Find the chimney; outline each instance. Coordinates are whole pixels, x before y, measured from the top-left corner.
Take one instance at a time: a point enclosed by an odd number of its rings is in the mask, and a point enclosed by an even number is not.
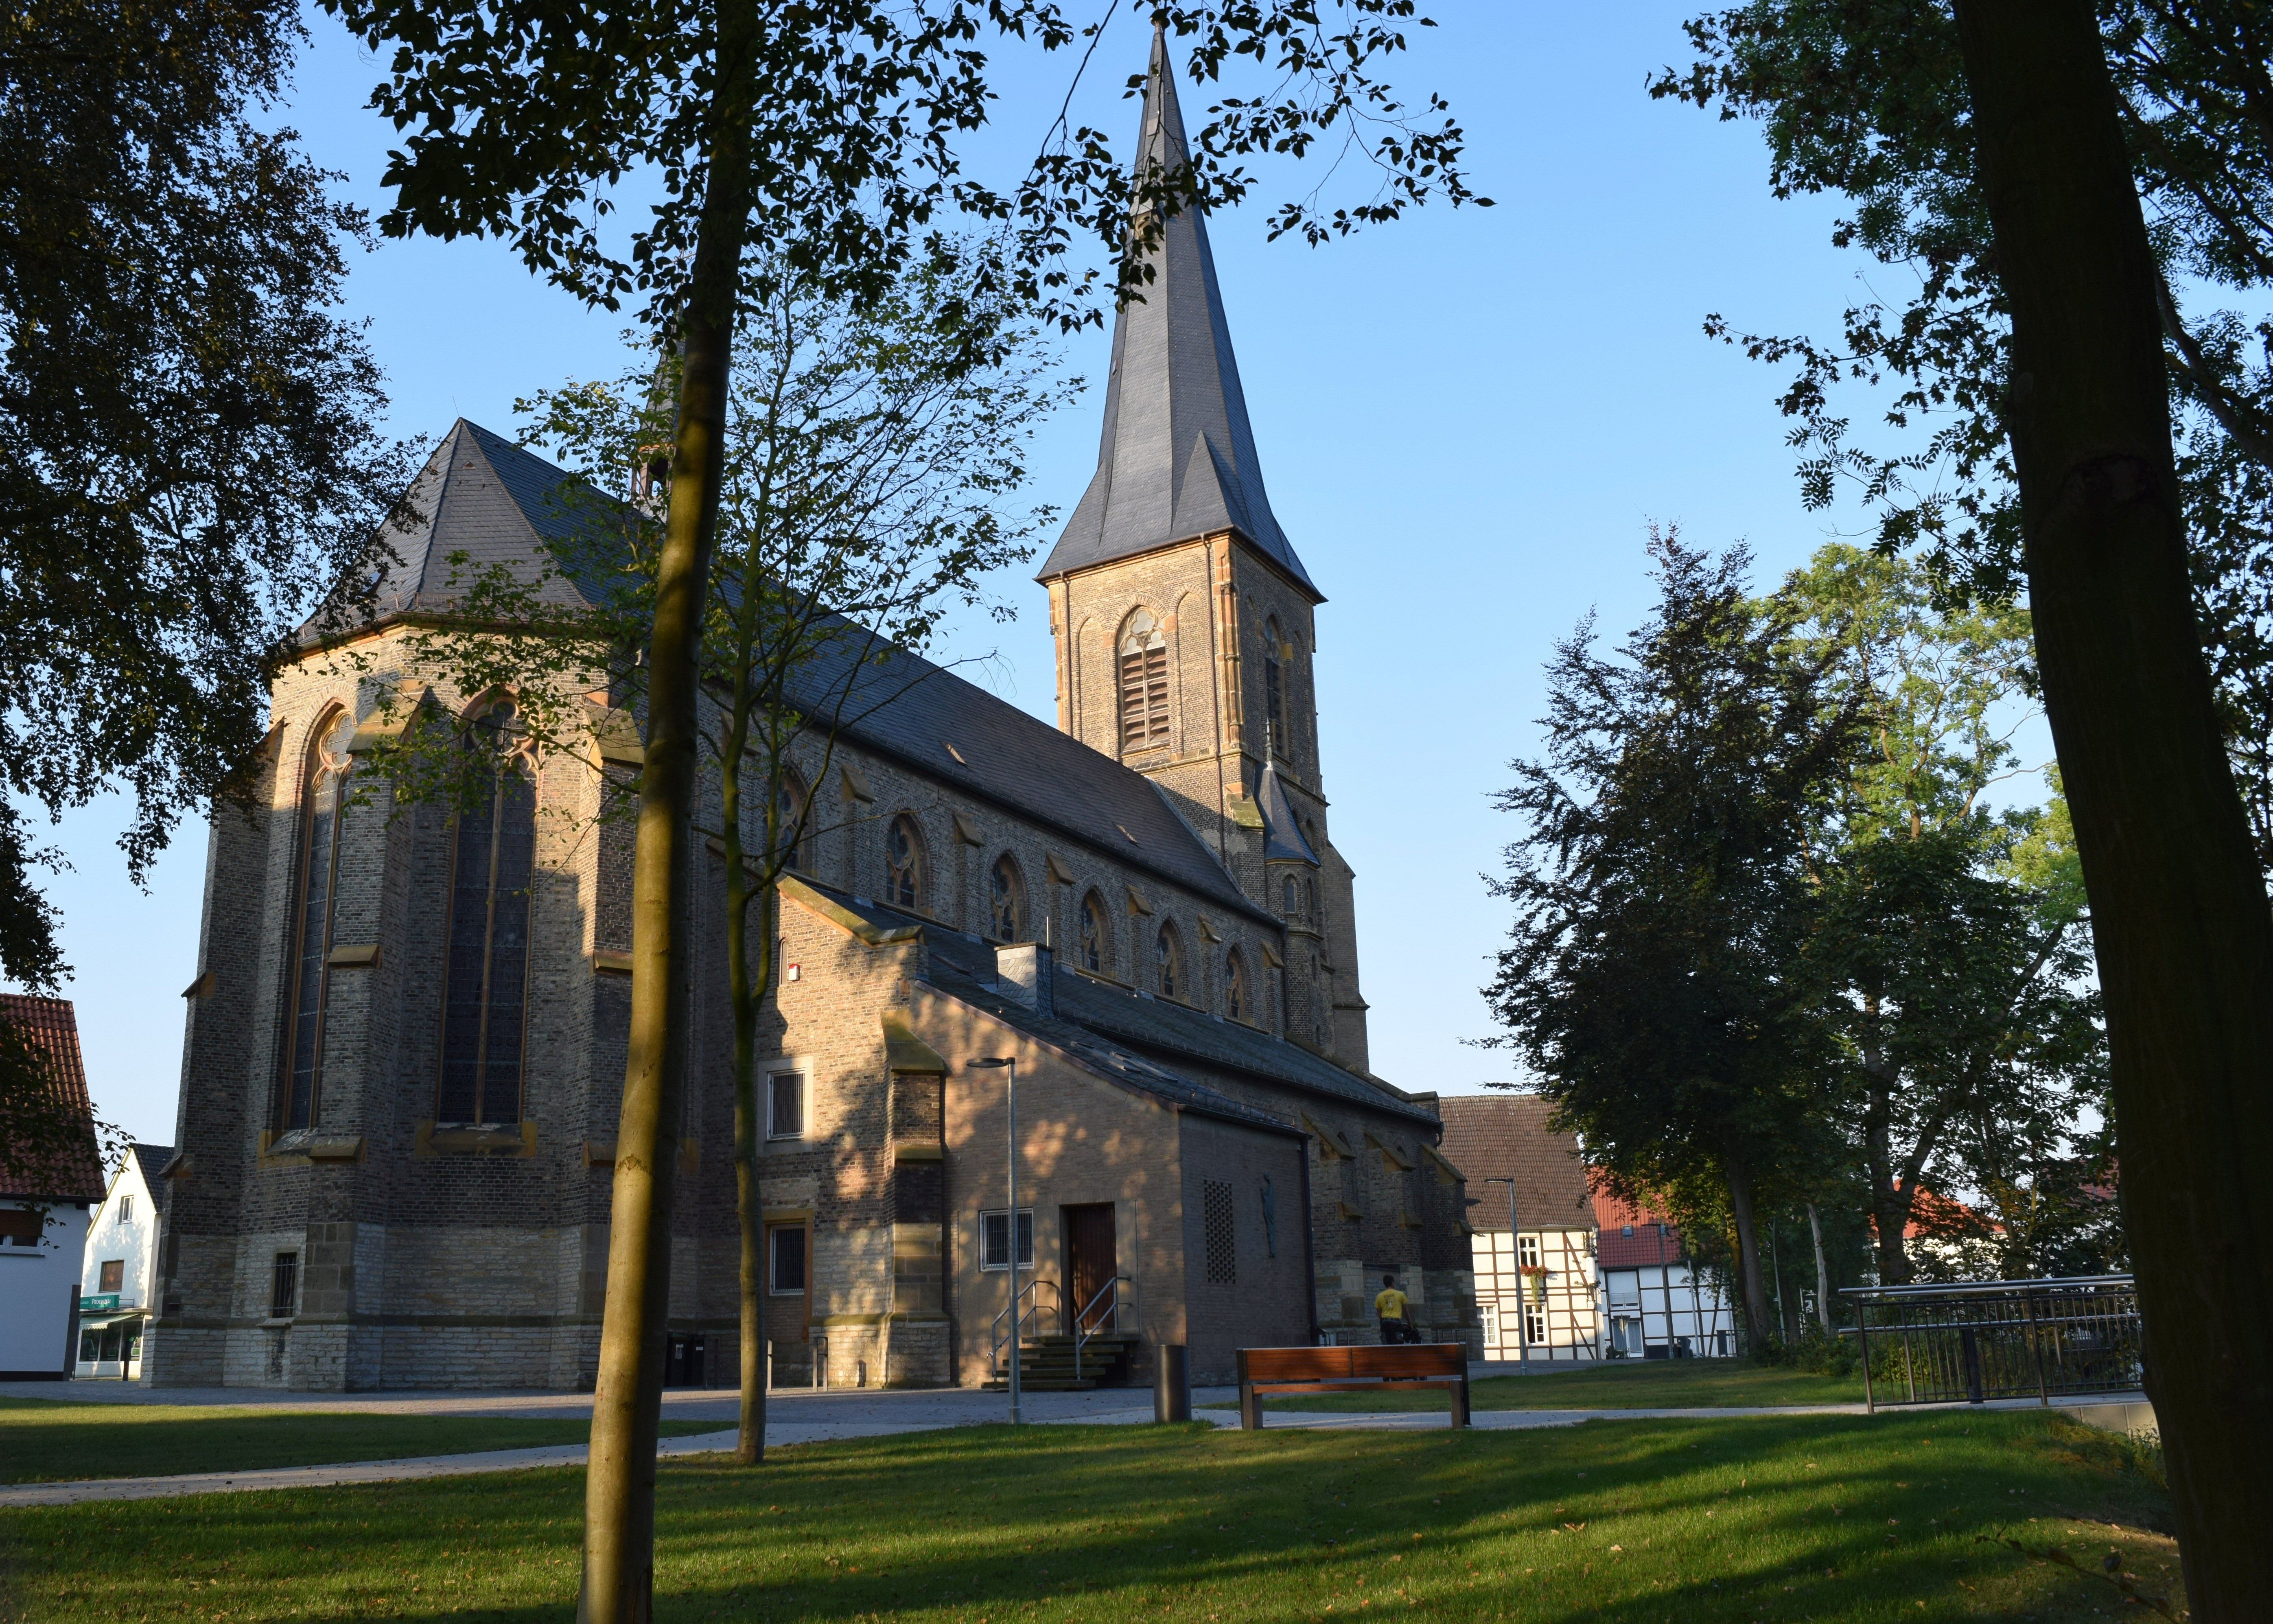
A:
[[[1006,996],[1045,1016],[1054,1016],[1053,979],[1053,949],[1039,944],[1027,943],[997,947],[995,953],[1000,991]]]

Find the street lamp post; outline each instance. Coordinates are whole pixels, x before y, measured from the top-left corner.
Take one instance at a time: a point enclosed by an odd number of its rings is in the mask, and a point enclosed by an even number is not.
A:
[[[1504,1184],[1508,1188],[1512,1257],[1518,1283],[1516,1330],[1519,1350],[1519,1374],[1528,1374],[1528,1357],[1526,1309],[1524,1299],[1524,1278],[1520,1246],[1520,1233],[1518,1222],[1515,1183],[1512,1177],[1489,1177],[1482,1182]],[[1542,1283],[1542,1304],[1544,1298],[1544,1290]]]
[[[968,1063],[968,1069],[1005,1069],[1007,1073],[1007,1120],[1006,1153],[1008,1208],[1006,1218],[1007,1273],[1010,1294],[1011,1357],[1007,1369],[1010,1425],[1022,1424],[1021,1398],[1022,1336],[1018,1265],[1016,1085],[1016,1056],[1011,1056],[977,1059]]]

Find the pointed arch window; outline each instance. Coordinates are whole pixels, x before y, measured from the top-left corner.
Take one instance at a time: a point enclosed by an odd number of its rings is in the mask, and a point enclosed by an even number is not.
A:
[[[783,865],[785,869],[800,870],[805,868],[804,836],[806,832],[799,824],[808,801],[808,791],[794,771],[784,771],[776,798],[776,833],[784,847]]]
[[[1083,966],[1092,973],[1106,974],[1111,953],[1109,919],[1101,899],[1093,890],[1084,898],[1080,917],[1080,955]]]
[[[1282,886],[1283,915],[1291,921],[1300,917],[1301,905],[1300,882],[1295,875],[1288,874],[1284,876]]]
[[[1180,1000],[1185,997],[1188,990],[1181,936],[1173,923],[1163,922],[1156,937],[1157,991],[1163,997]]]
[[[1251,1019],[1252,998],[1249,984],[1246,959],[1239,948],[1233,947],[1227,957],[1225,983],[1226,1014],[1232,1019],[1244,1021]]]
[[[513,703],[502,701],[480,713],[464,733],[470,791],[454,822],[438,1122],[457,1124],[512,1124],[521,1119],[536,793],[532,768]]]
[[[1284,643],[1279,622],[1273,617],[1267,619],[1264,627],[1264,657],[1265,713],[1270,730],[1268,749],[1273,757],[1283,752],[1287,737],[1281,651]]]
[[[888,832],[886,846],[887,873],[886,900],[897,906],[917,909],[925,908],[927,886],[927,861],[921,831],[911,815],[903,814],[895,818]]]
[[[996,939],[1007,943],[1020,943],[1027,938],[1025,884],[1016,858],[1007,853],[998,857],[989,872],[990,924]]]
[[[1165,747],[1170,741],[1167,647],[1164,632],[1149,611],[1139,609],[1126,622],[1118,654],[1121,747],[1124,751]]]
[[[307,758],[303,781],[296,906],[292,916],[293,950],[287,1071],[278,1116],[284,1131],[312,1126],[319,1102],[328,969],[339,868],[339,847],[352,761],[349,747],[356,728],[352,716],[343,711],[320,724]]]

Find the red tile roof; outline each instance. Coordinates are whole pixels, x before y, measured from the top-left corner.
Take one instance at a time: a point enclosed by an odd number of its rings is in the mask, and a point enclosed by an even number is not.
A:
[[[1650,1208],[1634,1206],[1605,1191],[1595,1190],[1591,1199],[1600,1230],[1598,1240],[1598,1267],[1625,1268],[1659,1266],[1681,1260],[1684,1254],[1678,1230],[1660,1214]]]
[[[1546,1126],[1552,1107],[1536,1095],[1502,1094],[1443,1098],[1438,1104],[1444,1126],[1440,1151],[1467,1178],[1468,1221],[1475,1229],[1504,1231],[1508,1227],[1508,1186],[1484,1182],[1490,1178],[1513,1178],[1518,1218],[1526,1230],[1540,1228],[1588,1228],[1594,1222],[1585,1170],[1575,1136],[1552,1132]]]
[[[22,995],[0,994],[0,1019],[21,1034],[45,1064],[42,1068],[47,1105],[66,1120],[81,1124],[66,1143],[41,1154],[25,1145],[0,1143],[0,1195],[56,1201],[101,1201],[108,1188],[94,1129],[93,1115],[72,1005],[69,1001]]]

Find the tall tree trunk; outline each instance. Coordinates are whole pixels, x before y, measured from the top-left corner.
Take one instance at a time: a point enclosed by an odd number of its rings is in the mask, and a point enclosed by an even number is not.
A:
[[[725,405],[740,265],[750,207],[749,87],[755,36],[748,0],[724,0],[718,14],[719,90],[711,124],[710,169],[683,323],[685,350],[669,511],[657,568],[655,616],[649,648],[649,714],[634,865],[631,1015],[611,1200],[610,1252],[589,1448],[580,1624],[645,1624],[652,1618],[654,1497],[668,1297],[671,1203],[686,1057],[688,840],[697,763],[698,661],[723,464]]]
[[[1755,1356],[1760,1351],[1762,1334],[1771,1321],[1761,1272],[1761,1264],[1749,1171],[1740,1156],[1724,1154],[1724,1172],[1731,1199],[1731,1214],[1737,1237],[1738,1262],[1749,1349]]]
[[[1836,1335],[1829,1301],[1830,1294],[1829,1278],[1817,1207],[1812,1202],[1807,1205],[1816,1268],[1819,1317],[1826,1339],[1834,1339]]]
[[[2014,319],[2011,427],[2042,682],[2086,878],[2108,1024],[2123,1203],[2147,1330],[2146,1380],[2162,1432],[2193,1617],[2205,1621],[2254,1618],[2273,1590],[2273,1545],[2262,1531],[2273,1506],[2273,1251],[2254,1243],[2273,1147],[2273,921],[2225,755],[2190,598],[2182,516],[2174,474],[2156,274],[2092,7],[2086,0],[1959,0],[1956,7],[2002,286]]]
[[[1906,1230],[1915,1188],[1903,1188],[1895,1169],[1892,1139],[1892,1099],[1899,1079],[1879,1051],[1866,1052],[1862,1064],[1869,1098],[1865,1112],[1864,1157],[1871,1193],[1871,1208],[1881,1285],[1908,1284],[1912,1277],[1906,1250]]]

